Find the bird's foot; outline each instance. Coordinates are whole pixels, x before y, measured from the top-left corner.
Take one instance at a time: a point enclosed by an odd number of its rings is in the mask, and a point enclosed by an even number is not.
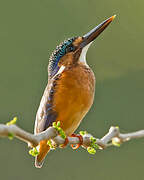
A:
[[[65,140],[64,144],[63,144],[59,147],[64,148],[65,148],[69,142],[68,138],[66,136]]]
[[[79,138],[80,143],[76,144],[77,145],[71,144],[72,149],[76,150],[77,149],[83,144],[83,137],[81,135],[73,134],[72,133],[71,137],[75,137]]]

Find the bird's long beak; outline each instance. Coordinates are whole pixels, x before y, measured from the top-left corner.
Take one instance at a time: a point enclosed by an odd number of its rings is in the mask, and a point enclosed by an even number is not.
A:
[[[112,22],[116,15],[112,16],[106,20],[104,21],[89,32],[83,36],[83,40],[81,44],[80,43],[80,48],[82,48],[89,44],[99,36],[110,23]]]

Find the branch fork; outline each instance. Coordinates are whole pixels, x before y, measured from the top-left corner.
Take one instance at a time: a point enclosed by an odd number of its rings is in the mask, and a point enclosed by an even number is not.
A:
[[[8,137],[11,135],[12,135],[17,138],[24,142],[29,143],[27,144],[31,147],[37,147],[39,144],[41,140],[48,140],[52,139],[53,142],[58,146],[64,144],[65,140],[65,139],[61,137],[55,127],[50,127],[46,130],[38,134],[33,134],[26,131],[14,124],[7,125],[3,124],[0,124],[0,137]],[[96,138],[95,144],[98,145],[99,149],[104,149],[108,147],[113,145],[118,146],[123,143],[132,139],[135,139],[144,137],[144,130],[142,130],[134,132],[124,134],[120,133],[120,131],[118,127],[114,127],[112,126],[109,130],[107,134],[100,139]],[[83,142],[82,146],[85,148],[87,148],[91,146],[91,138],[93,138],[94,137],[90,134],[86,133],[81,137],[83,138]],[[80,143],[80,139],[77,137],[67,137],[69,142],[69,144],[78,144]]]

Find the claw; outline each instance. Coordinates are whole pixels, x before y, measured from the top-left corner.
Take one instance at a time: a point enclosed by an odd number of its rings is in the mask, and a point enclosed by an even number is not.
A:
[[[80,143],[76,144],[77,145],[71,144],[72,149],[76,150],[77,149],[83,144],[83,137],[80,135],[72,134],[71,137],[75,137],[79,138]]]
[[[66,136],[65,140],[64,144],[63,144],[59,147],[64,148],[65,148],[69,142],[68,138]]]

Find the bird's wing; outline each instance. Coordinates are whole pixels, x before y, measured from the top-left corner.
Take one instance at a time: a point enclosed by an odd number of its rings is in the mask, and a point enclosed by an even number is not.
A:
[[[42,98],[40,104],[36,117],[35,126],[35,134],[39,133],[45,130],[50,126],[51,126],[54,121],[56,120],[57,116],[57,114],[55,110],[54,111],[53,101],[53,97],[55,89],[55,83],[56,79],[52,78],[54,79],[49,80],[49,82],[45,90]],[[47,143],[47,140],[42,140],[39,144],[39,153],[37,157],[36,155],[35,161],[35,165],[37,168],[41,168],[42,167],[45,156],[46,156],[50,149],[50,147]]]
[[[47,86],[45,90],[42,98],[40,104],[39,108],[37,112],[35,123],[35,134],[38,133],[39,133],[45,130],[50,126],[51,126],[54,121],[55,121],[57,117],[57,113],[54,109],[53,102],[53,97],[55,90],[56,82],[57,78],[53,78],[55,79],[51,79]]]

